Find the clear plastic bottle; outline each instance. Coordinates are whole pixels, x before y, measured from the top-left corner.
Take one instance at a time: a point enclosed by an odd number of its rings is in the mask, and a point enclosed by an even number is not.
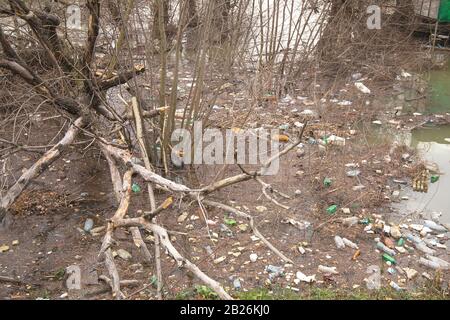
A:
[[[377,242],[377,248],[392,256],[396,255],[396,252],[392,249],[389,248],[381,242]]]
[[[342,249],[345,248],[345,244],[343,240],[340,236],[335,236],[334,240],[336,245],[338,249]]]

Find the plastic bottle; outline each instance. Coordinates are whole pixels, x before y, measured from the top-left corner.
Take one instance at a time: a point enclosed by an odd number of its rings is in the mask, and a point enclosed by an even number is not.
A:
[[[90,232],[92,229],[94,225],[94,221],[90,218],[88,218],[85,222],[83,230],[86,232]]]
[[[440,264],[434,261],[428,260],[422,257],[419,259],[419,263],[425,266],[436,270],[441,269],[441,268]]]
[[[423,241],[419,238],[420,237],[415,236],[410,233],[409,232],[406,236],[406,238],[410,241],[414,243],[419,243]]]
[[[357,245],[351,241],[345,238],[342,238],[344,245],[357,250],[359,249],[358,245]]]
[[[345,218],[342,220],[342,224],[345,226],[350,227],[358,223],[359,220],[358,217],[351,217],[349,218]]]
[[[397,291],[401,291],[402,289],[398,284],[393,281],[391,281],[390,284],[391,287]]]
[[[428,248],[428,246],[422,241],[419,243],[415,243],[415,247],[420,251],[427,254],[434,254],[435,252],[435,250]]]
[[[396,264],[396,262],[395,258],[394,258],[388,254],[386,253],[385,252],[382,256],[382,259],[385,261],[393,263],[391,264]]]
[[[426,257],[429,260],[439,264],[441,267],[441,269],[446,270],[450,269],[450,263],[440,258],[432,256],[432,255],[427,254]]]
[[[335,236],[334,240],[336,245],[338,249],[342,249],[345,248],[345,244],[343,240],[340,236]]]
[[[425,220],[424,223],[425,226],[433,230],[440,232],[446,232],[447,230],[446,228],[442,226],[431,220]]]
[[[240,279],[239,278],[235,278],[233,281],[233,285],[236,291],[237,289],[237,291],[241,290],[242,286],[241,285]]]
[[[386,246],[381,242],[377,242],[377,248],[392,256],[396,255],[396,252],[392,249],[391,249]]]
[[[318,271],[325,274],[338,274],[338,270],[337,272],[336,267],[329,267],[320,265],[319,264]]]

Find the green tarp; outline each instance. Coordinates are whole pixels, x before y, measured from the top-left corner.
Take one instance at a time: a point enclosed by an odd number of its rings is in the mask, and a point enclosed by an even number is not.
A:
[[[439,22],[450,22],[450,0],[441,0],[440,2],[440,6],[439,10],[438,19]]]

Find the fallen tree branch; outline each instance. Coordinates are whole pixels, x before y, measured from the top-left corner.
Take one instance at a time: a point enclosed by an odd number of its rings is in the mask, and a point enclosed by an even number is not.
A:
[[[126,83],[134,77],[145,72],[145,67],[141,65],[136,65],[133,71],[127,71],[114,76],[107,79],[102,80],[98,82],[98,86],[101,91],[105,91],[113,87]]]
[[[202,271],[194,264],[182,256],[176,249],[171,242],[168,234],[166,229],[158,225],[151,223],[147,221],[142,217],[138,218],[134,218],[118,220],[114,220],[114,227],[121,227],[138,226],[144,228],[149,231],[152,232],[160,237],[161,243],[163,246],[176,261],[180,268],[185,268],[190,271],[208,286],[218,294],[221,299],[230,300],[234,300],[223,288],[219,283],[208,276]]]
[[[120,299],[125,298],[123,294],[120,290],[120,278],[116,266],[114,262],[114,258],[112,254],[111,246],[113,242],[112,236],[114,229],[114,221],[122,219],[126,214],[128,210],[129,205],[131,196],[131,192],[132,170],[128,170],[124,175],[123,180],[123,186],[122,188],[123,194],[118,208],[111,220],[108,223],[107,229],[102,244],[99,255],[99,257],[104,256],[105,260],[105,264],[112,281],[112,289],[113,295],[116,299]]]
[[[70,127],[63,138],[53,147],[48,151],[36,162],[27,170],[22,175],[18,180],[8,191],[5,196],[0,200],[0,209],[8,210],[11,205],[28,185],[30,181],[43,173],[47,167],[60,157],[65,150],[74,140],[79,132],[79,128],[83,126],[83,118],[78,118]]]
[[[136,97],[132,97],[132,109],[135,121],[135,125],[136,129],[137,137],[142,155],[143,155],[145,167],[148,170],[154,170],[150,162],[150,159],[148,151],[148,143],[145,137],[143,128],[143,124],[141,115],[142,111]],[[155,262],[157,278],[157,295],[158,299],[162,300],[162,272],[160,254],[160,241],[159,236],[155,233]],[[153,188],[151,183],[147,183],[147,187],[148,191],[150,206],[152,211],[157,211],[156,202]],[[154,217],[152,222],[156,223],[156,218]]]
[[[137,164],[136,158],[134,158],[128,150],[123,150],[110,145],[105,144],[103,141],[100,141],[101,148],[112,155],[117,159],[121,161],[126,165],[130,167],[146,181],[151,182],[166,187],[172,191],[177,192],[183,192],[187,193],[194,192],[198,192],[195,190],[193,190],[184,185],[176,183],[161,176],[149,170],[142,166]]]

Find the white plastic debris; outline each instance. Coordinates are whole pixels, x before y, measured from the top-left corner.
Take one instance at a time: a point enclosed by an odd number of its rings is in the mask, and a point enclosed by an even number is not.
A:
[[[335,236],[334,239],[336,246],[338,249],[342,249],[345,248],[345,244],[343,240],[340,236]]]
[[[440,232],[446,232],[447,230],[446,228],[442,226],[431,220],[425,220],[424,223],[425,223],[425,227],[427,227],[435,231]]]
[[[318,267],[318,271],[325,274],[339,274],[339,273],[336,269],[336,267],[331,267],[320,265]]]
[[[352,102],[347,100],[342,100],[344,101],[338,102],[339,107],[340,106],[351,106],[353,103]]]
[[[299,270],[296,274],[296,278],[300,281],[306,282],[307,283],[311,283],[316,281],[315,277],[317,276],[315,274],[311,276],[307,276],[301,272]]]
[[[358,250],[359,249],[358,245],[349,240],[345,238],[342,238],[343,242],[344,242],[345,246],[347,246],[354,249]]]
[[[356,82],[355,85],[358,90],[365,94],[370,94],[371,92],[371,90],[361,82]]]

